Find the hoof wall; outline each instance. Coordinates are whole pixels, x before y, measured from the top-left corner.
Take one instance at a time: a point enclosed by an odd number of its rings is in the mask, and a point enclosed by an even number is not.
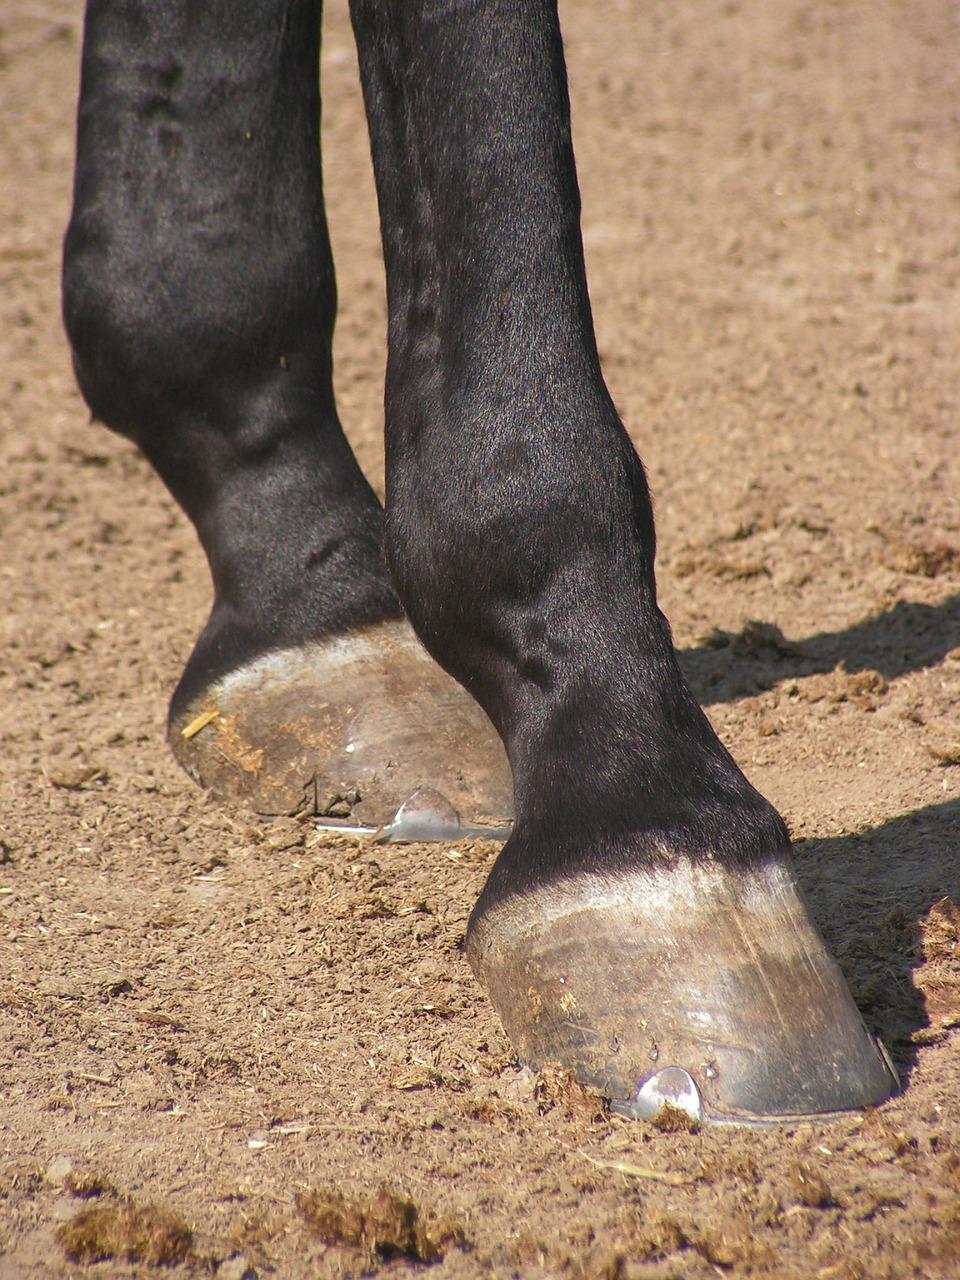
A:
[[[199,783],[221,799],[247,806],[265,814],[314,813],[376,829],[404,821],[403,811],[422,787],[441,793],[458,819],[461,813],[468,824],[503,826],[512,819],[513,795],[510,771],[501,742],[481,707],[429,657],[406,622],[396,622],[264,656],[217,681],[170,723],[167,738],[180,765]],[[404,820],[413,829],[416,804]]]
[[[589,875],[504,900],[470,923],[467,954],[522,1059],[533,1068],[557,1063],[605,1094],[620,1114],[654,1120],[666,1107],[684,1112],[692,1122],[758,1126],[858,1109],[884,1101],[899,1085],[889,1059],[867,1030],[842,977],[811,920],[788,865],[782,860],[750,873],[732,873],[715,866],[682,863],[670,871],[632,872],[615,881]]]

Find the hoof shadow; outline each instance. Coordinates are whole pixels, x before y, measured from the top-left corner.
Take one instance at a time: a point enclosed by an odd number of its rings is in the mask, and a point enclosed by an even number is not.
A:
[[[936,905],[947,897],[960,906],[960,799],[910,812],[863,833],[835,838],[798,840],[794,847],[797,872],[817,923],[841,967],[865,1019],[886,1043],[906,1087],[921,1045],[947,1037],[954,1015],[960,1024],[960,914]]]

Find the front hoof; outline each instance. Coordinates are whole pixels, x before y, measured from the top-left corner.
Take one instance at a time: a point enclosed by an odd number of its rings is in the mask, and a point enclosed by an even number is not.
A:
[[[684,1112],[694,1121],[756,1125],[855,1109],[883,1102],[898,1086],[887,1056],[867,1030],[839,970],[815,928],[787,862],[781,858],[756,871],[726,871],[717,865],[682,862],[672,871],[632,871],[620,877],[585,875],[502,900],[470,922],[467,955],[522,1059],[534,1068],[557,1062],[602,1091],[622,1114],[655,1119],[666,1107]]]
[[[197,781],[223,800],[246,805],[264,814],[315,813],[377,826],[393,823],[400,809],[421,787],[439,793],[468,824],[500,827],[512,818],[513,788],[504,748],[483,710],[427,654],[406,622],[392,622],[265,655],[213,682],[170,720],[167,739],[179,763]]]

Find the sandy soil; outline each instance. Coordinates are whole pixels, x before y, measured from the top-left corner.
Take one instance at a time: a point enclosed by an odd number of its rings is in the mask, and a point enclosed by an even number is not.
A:
[[[485,845],[377,850],[326,840],[290,819],[271,823],[213,806],[177,771],[161,739],[166,699],[207,609],[208,578],[191,531],[133,448],[90,422],[73,384],[58,317],[58,246],[68,207],[80,16],[75,3],[21,6],[4,3],[0,63],[0,690],[0,1277],[144,1276],[164,1257],[186,1274],[300,1277],[412,1271],[411,1253],[441,1253],[437,1275],[699,1277],[721,1274],[832,1280],[960,1276],[960,916],[943,898],[960,898],[960,460],[955,427],[960,394],[960,178],[956,68],[960,18],[949,0],[722,0],[605,4],[568,0],[564,8],[592,290],[606,374],[649,469],[659,512],[661,594],[690,675],[725,741],[792,824],[803,881],[869,1022],[883,1034],[904,1076],[904,1095],[871,1115],[765,1133],[665,1133],[615,1119],[556,1080],[535,1086],[519,1067],[459,950],[465,922],[492,856]],[[350,32],[339,0],[328,15],[324,67],[327,182],[343,304],[337,346],[340,404],[364,466],[379,484],[384,315],[378,236]],[[64,1239],[116,1255],[96,1265],[69,1261],[59,1229],[91,1208],[103,1211]],[[415,1210],[375,1196],[383,1184],[413,1202]]]

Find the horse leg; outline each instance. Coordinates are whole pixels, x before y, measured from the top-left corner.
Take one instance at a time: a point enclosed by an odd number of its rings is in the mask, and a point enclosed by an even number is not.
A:
[[[522,1057],[535,1065],[558,1061],[601,1088],[629,1114],[650,1114],[669,1101],[698,1117],[753,1121],[862,1106],[886,1098],[894,1082],[809,916],[794,880],[785,825],[732,760],[683,682],[655,595],[653,518],[644,474],[600,375],[585,276],[562,47],[554,0],[441,0],[421,5],[352,0],[381,210],[390,313],[387,389],[387,558],[403,606],[427,648],[483,705],[505,742],[515,784],[516,823],[475,908],[467,937],[467,953]]]
[[[437,788],[470,817],[508,815],[511,783],[499,742],[482,713],[424,653],[403,618],[382,557],[382,511],[342,432],[334,402],[331,347],[337,297],[321,185],[318,76],[320,11],[319,0],[215,0],[201,5],[145,0],[91,0],[86,17],[74,208],[64,247],[64,313],[79,383],[95,417],[136,442],[195,526],[210,564],[214,605],[171,700],[168,737],[179,760],[202,784],[268,813],[313,808],[380,823],[422,783]]]

